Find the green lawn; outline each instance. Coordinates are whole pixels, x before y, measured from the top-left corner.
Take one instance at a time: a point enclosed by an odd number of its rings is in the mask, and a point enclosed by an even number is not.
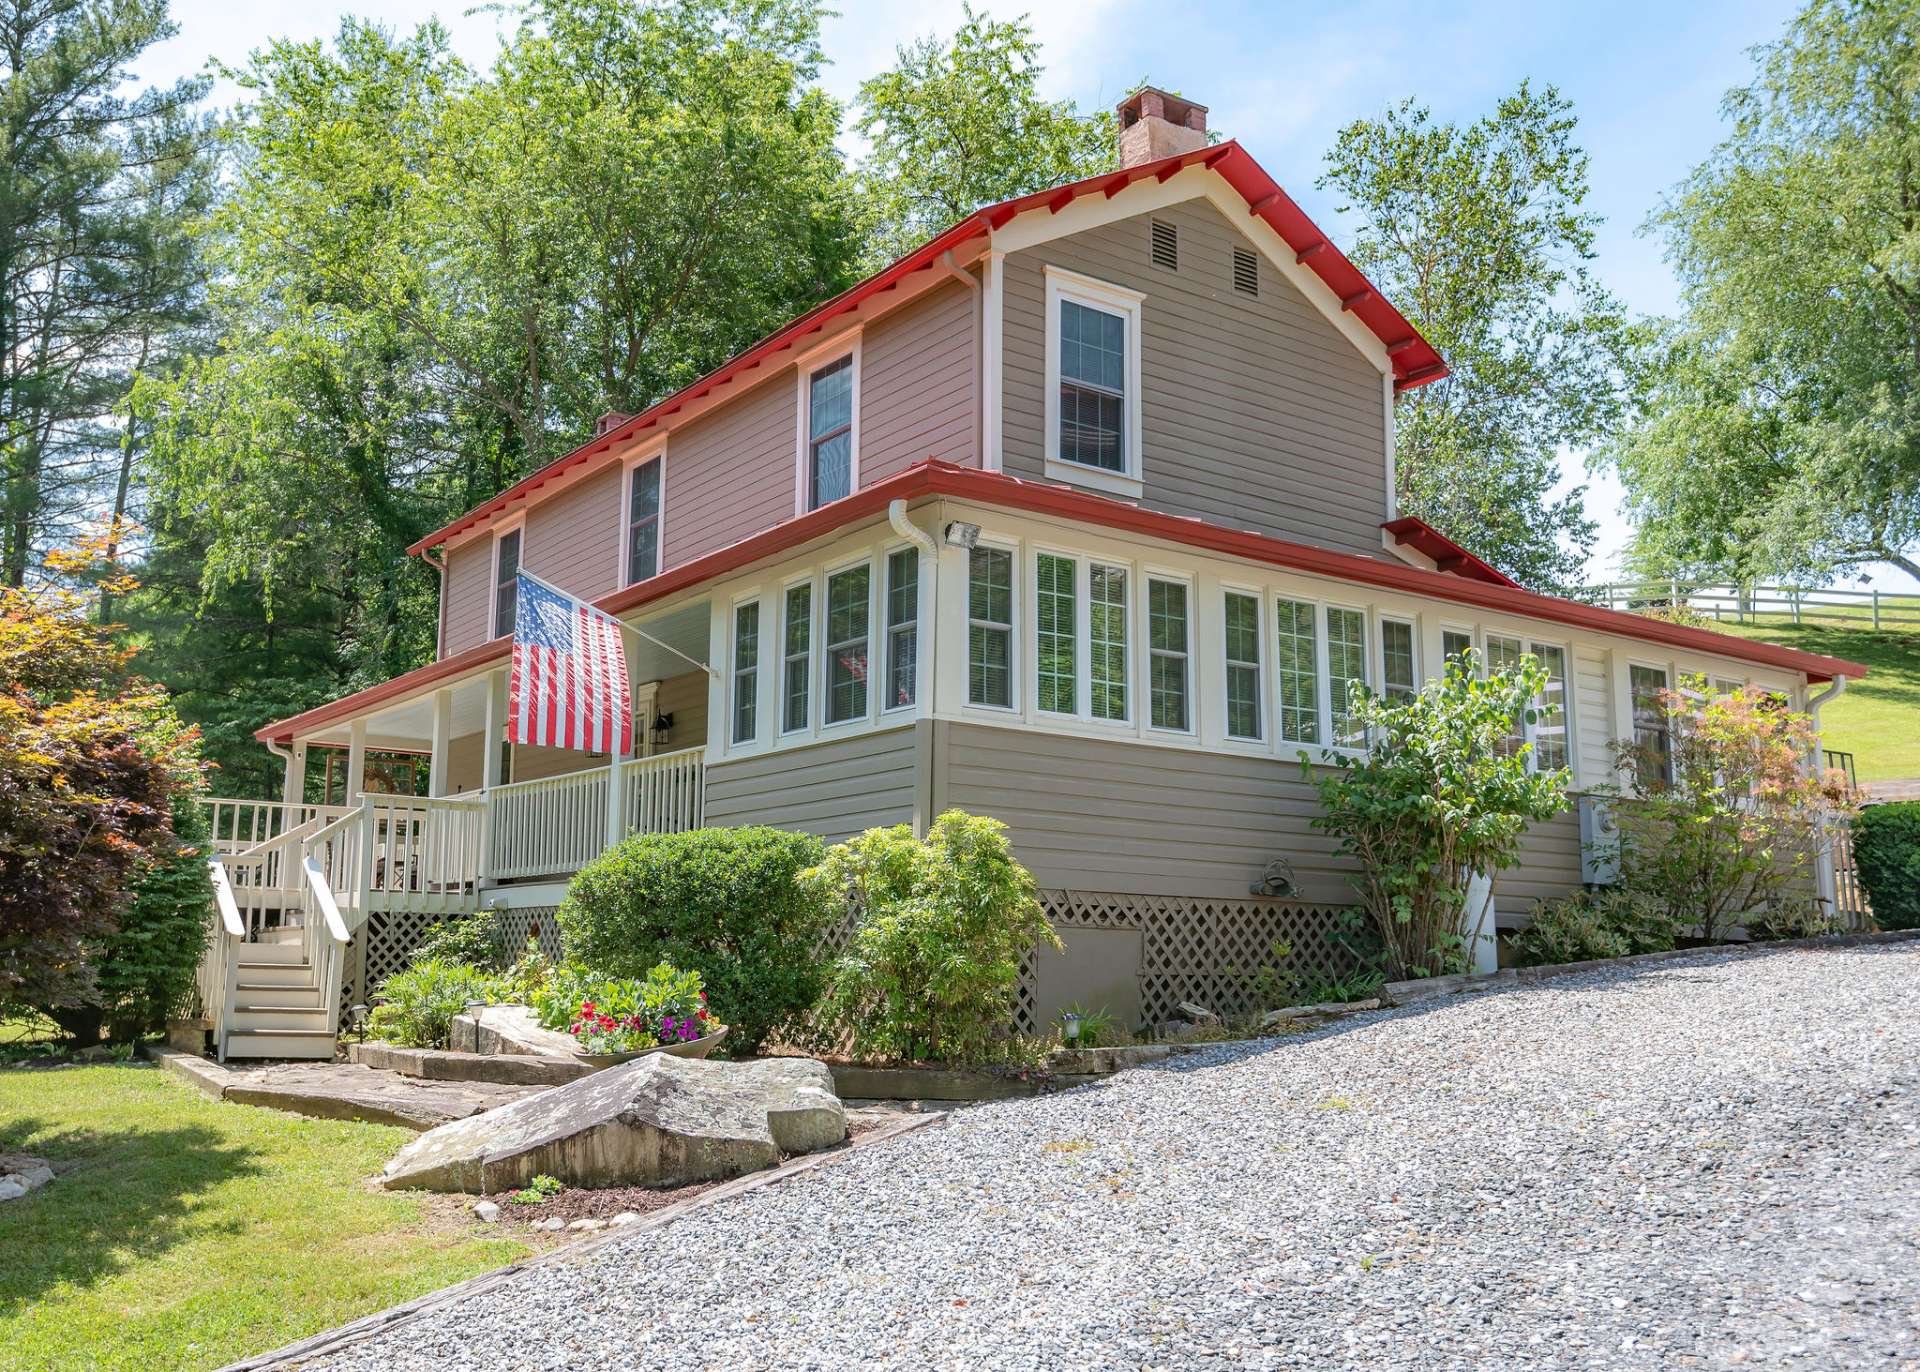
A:
[[[528,1244],[481,1229],[443,1203],[371,1190],[365,1182],[412,1135],[400,1128],[314,1119],[208,1099],[147,1064],[0,1071],[0,1150],[37,1153],[72,1167],[33,1195],[0,1209],[0,1369],[137,1368],[141,1372],[210,1368],[300,1338],[525,1256]]]
[[[1871,672],[1864,680],[1850,682],[1843,696],[1821,708],[1826,747],[1853,752],[1859,781],[1920,778],[1920,633],[1876,632],[1828,623],[1770,623],[1762,627],[1720,625],[1724,631],[1863,663]]]

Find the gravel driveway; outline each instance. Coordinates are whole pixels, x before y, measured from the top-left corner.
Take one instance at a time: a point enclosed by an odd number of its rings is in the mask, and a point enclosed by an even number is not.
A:
[[[439,1309],[310,1366],[343,1369],[1007,1367],[1047,1369],[1285,1367],[1459,1368],[1920,1367],[1920,944],[1676,960],[1360,1016],[1308,1036],[1226,1047],[1059,1096],[988,1106],[593,1254],[590,1262],[530,1271],[508,1288]]]

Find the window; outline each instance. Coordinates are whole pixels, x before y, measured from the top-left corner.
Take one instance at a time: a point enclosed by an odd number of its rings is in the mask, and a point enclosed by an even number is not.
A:
[[[783,642],[782,731],[787,732],[805,730],[810,724],[810,662],[812,595],[812,583],[803,583],[788,588],[785,596]]]
[[[1154,728],[1185,731],[1189,728],[1188,693],[1188,589],[1183,583],[1148,579],[1148,599],[1150,720]]]
[[[1546,672],[1548,679],[1537,701],[1542,710],[1533,727],[1535,767],[1541,770],[1566,769],[1570,764],[1566,652],[1561,646],[1536,643],[1532,645],[1534,655]]]
[[[850,494],[852,487],[854,452],[854,355],[850,353],[811,373],[808,381],[807,426],[808,440],[806,470],[807,492],[806,509],[814,509]]]
[[[1666,669],[1629,664],[1629,677],[1638,777],[1643,786],[1672,782],[1674,765],[1671,736],[1671,721],[1661,694],[1671,684]]]
[[[1413,625],[1405,621],[1383,618],[1381,622],[1382,668],[1382,693],[1388,700],[1401,703],[1411,700],[1418,689]]]
[[[1280,689],[1279,733],[1283,740],[1301,743],[1319,742],[1318,651],[1314,604],[1284,599],[1278,602],[1278,640],[1276,668]]]
[[[1094,563],[1089,570],[1090,601],[1089,624],[1091,712],[1096,719],[1125,722],[1129,717],[1129,681],[1127,569]]]
[[[1259,290],[1258,260],[1254,252],[1240,248],[1234,248],[1232,256],[1232,273],[1234,290],[1250,297],[1257,297]]]
[[[1519,667],[1524,650],[1520,639],[1488,633],[1486,637],[1485,669],[1488,674],[1511,672]],[[1525,725],[1523,719],[1515,719],[1501,749],[1509,755],[1518,751],[1525,741]]]
[[[1366,683],[1366,656],[1365,614],[1358,610],[1330,607],[1326,610],[1329,703],[1332,742],[1345,746],[1357,746],[1361,740],[1351,721],[1349,706],[1349,688],[1351,683]]]
[[[1045,460],[1050,476],[1115,494],[1140,495],[1140,393],[1141,294],[1051,267],[1046,270],[1045,411]]]
[[[1715,678],[1712,683],[1713,694],[1721,696],[1739,694],[1745,691],[1745,683],[1741,680],[1725,678]]]
[[[1226,591],[1224,599],[1225,649],[1226,732],[1230,738],[1258,741],[1262,736],[1261,709],[1259,600],[1253,595]]]
[[[1449,629],[1442,629],[1442,655],[1444,659],[1462,658],[1473,649],[1473,636],[1470,631]]]
[[[893,551],[887,558],[887,687],[882,709],[903,708],[915,704],[917,688],[918,590],[919,553],[914,548]]]
[[[659,570],[662,461],[657,457],[634,468],[630,480],[627,544],[627,583],[632,584],[655,576]]]
[[[1170,270],[1178,270],[1178,231],[1174,225],[1155,219],[1150,222],[1150,259],[1154,265]]]
[[[523,530],[517,528],[498,535],[495,546],[495,594],[493,628],[493,637],[497,638],[512,634],[517,608],[517,585]]]
[[[863,565],[830,575],[826,581],[824,634],[826,665],[825,723],[834,724],[867,716],[868,708],[870,567]]]
[[[732,743],[739,744],[752,742],[757,735],[757,691],[760,607],[756,600],[735,606],[734,617],[733,711]]]
[[[1045,712],[1068,714],[1077,713],[1077,564],[1073,559],[1053,554],[1040,554],[1036,563],[1036,669],[1036,707]]]
[[[1002,548],[976,547],[969,553],[969,703],[1009,709],[1012,705],[1012,675],[1013,553]]]

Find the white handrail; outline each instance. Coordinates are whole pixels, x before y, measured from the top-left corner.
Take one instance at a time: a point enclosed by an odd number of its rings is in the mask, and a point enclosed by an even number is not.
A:
[[[225,932],[229,937],[244,938],[245,930],[224,864],[219,857],[208,859],[216,903]]]
[[[302,864],[307,886],[330,936],[335,942],[345,945],[351,937],[341,913],[330,883],[314,858],[307,855]]]

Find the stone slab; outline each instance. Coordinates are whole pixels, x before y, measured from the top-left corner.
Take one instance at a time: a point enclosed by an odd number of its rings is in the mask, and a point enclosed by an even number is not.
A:
[[[568,1058],[510,1054],[486,1055],[470,1052],[407,1048],[376,1042],[350,1045],[349,1060],[373,1068],[429,1080],[491,1083],[531,1086],[561,1086],[597,1070],[593,1064]]]
[[[240,1072],[227,1084],[223,1098],[228,1101],[270,1107],[316,1117],[393,1124],[423,1132],[516,1102],[548,1088],[484,1083],[426,1081],[351,1063],[289,1063]]]
[[[571,1034],[541,1028],[529,1007],[515,1005],[497,1005],[478,1008],[453,1018],[448,1046],[456,1051],[488,1055],[544,1056],[570,1059],[575,1056],[578,1046]]]

